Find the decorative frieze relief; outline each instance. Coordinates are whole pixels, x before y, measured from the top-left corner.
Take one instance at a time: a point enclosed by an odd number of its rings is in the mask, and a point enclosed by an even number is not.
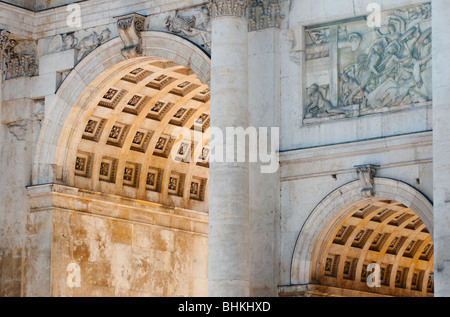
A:
[[[141,32],[144,31],[145,21],[145,17],[141,15],[133,13],[133,14],[128,15],[116,18],[117,22],[118,33],[124,44],[122,51],[122,55],[126,58],[132,58],[142,56],[142,41]]]
[[[0,30],[0,61],[4,61],[3,60],[6,56],[6,49],[8,45],[9,39],[9,32],[5,30]],[[3,65],[3,63],[0,64]]]
[[[384,23],[379,27],[369,27],[364,19],[354,19],[332,25],[305,28],[304,32],[305,40],[305,74],[304,123],[313,123],[325,120],[339,119],[400,110],[427,104],[432,101],[431,24],[431,5],[428,3],[407,8],[382,13]]]
[[[48,49],[48,53],[55,53],[68,50],[77,48],[79,41],[74,32],[69,32],[71,33],[63,34],[58,34],[54,36],[49,44]]]
[[[250,6],[249,11],[249,31],[255,31],[270,28],[280,28],[282,20],[286,17],[281,14],[281,6],[280,4],[281,0],[253,0]]]
[[[77,47],[79,50],[78,56],[77,60],[78,62],[85,58],[86,56],[98,47],[110,39],[111,31],[108,29],[106,29],[102,31],[100,35],[99,35],[95,32],[94,32],[87,36],[83,38],[82,38]],[[71,43],[71,39],[70,42],[68,43]]]
[[[230,0],[226,1],[222,0],[211,0],[209,4],[185,10],[181,12],[177,10],[175,13],[168,16],[165,21],[165,29],[175,34],[188,38],[198,44],[208,52],[211,52],[211,19],[223,16],[237,16],[249,18],[249,31],[255,31],[270,28],[279,28],[285,16],[281,14],[281,4],[282,0]]]
[[[175,12],[174,16],[170,15],[166,18],[165,26],[168,31],[191,39],[194,41],[199,43],[206,51],[211,52],[211,18],[209,5],[198,7],[181,14],[178,10]]]
[[[37,55],[37,43],[33,40],[22,40],[10,38],[10,33],[3,29],[0,33],[1,65],[2,67],[3,77],[5,80],[22,77],[30,77],[37,76],[39,69]]]
[[[56,53],[72,49],[78,50],[77,62],[79,62],[83,59],[98,47],[110,39],[111,35],[111,32],[108,27],[99,34],[95,31],[91,31],[90,33],[86,33],[86,31],[76,33],[72,32],[64,34],[58,34],[53,37],[48,45],[47,53],[50,54]]]

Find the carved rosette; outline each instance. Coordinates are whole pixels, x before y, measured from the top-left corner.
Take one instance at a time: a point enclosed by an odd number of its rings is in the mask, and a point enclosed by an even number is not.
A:
[[[211,16],[212,19],[224,16],[234,16],[248,18],[248,6],[252,0],[210,0],[210,4]]]
[[[126,58],[130,58],[142,56],[142,42],[141,33],[144,29],[145,17],[138,14],[134,13],[129,15],[118,17],[116,19],[117,21],[118,33],[124,44],[122,51],[121,49],[122,55]]]
[[[371,198],[375,196],[374,182],[377,170],[380,166],[372,165],[363,165],[359,166],[356,166],[356,172],[359,179],[359,181],[361,189],[361,195],[365,198]]]

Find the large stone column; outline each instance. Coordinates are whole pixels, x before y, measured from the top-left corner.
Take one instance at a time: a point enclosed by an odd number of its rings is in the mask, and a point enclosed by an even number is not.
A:
[[[450,115],[450,60],[448,57],[450,50],[450,39],[448,35],[450,28],[450,4],[448,0],[432,0],[433,64],[433,129],[434,147],[433,160],[434,210],[435,278],[435,296],[444,297],[450,296],[450,250],[448,246],[450,245],[450,158],[450,127],[449,123]]]
[[[249,166],[247,162],[242,163],[222,161],[216,156],[216,162],[211,161],[210,168],[210,214],[208,279],[209,297],[242,297],[249,296]],[[226,150],[226,128],[242,127],[245,129],[248,125],[248,31],[247,10],[248,0],[212,0],[211,5],[212,29],[211,94],[211,126],[221,130],[224,136],[223,141],[217,139],[212,141],[212,145],[217,147],[222,144]],[[224,155],[230,152],[225,150]]]

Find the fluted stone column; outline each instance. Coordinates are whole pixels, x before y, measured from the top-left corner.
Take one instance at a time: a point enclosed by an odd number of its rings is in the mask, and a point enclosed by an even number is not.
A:
[[[449,123],[450,117],[450,60],[448,57],[450,50],[450,39],[448,35],[450,28],[450,2],[447,0],[432,0],[433,63],[433,132],[434,143],[433,164],[434,174],[433,178],[434,192],[434,234],[435,254],[434,258],[435,264],[435,295],[439,297],[446,297],[450,296],[450,250],[448,246],[450,245],[450,127]]]
[[[209,281],[208,287],[210,297],[242,297],[249,296],[249,167],[248,163],[227,162],[224,158],[224,162],[210,162],[210,216],[208,277]],[[211,5],[212,28],[211,93],[211,126],[219,129],[223,132],[224,157],[229,153],[226,148],[226,129],[236,127],[248,127],[248,41],[247,0],[212,0]],[[218,146],[221,141],[217,139],[212,141],[212,145]]]

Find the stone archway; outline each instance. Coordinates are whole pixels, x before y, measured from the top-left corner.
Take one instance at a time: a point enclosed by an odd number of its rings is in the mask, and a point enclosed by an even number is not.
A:
[[[291,270],[291,285],[307,285],[317,283],[324,275],[321,264],[328,259],[319,259],[323,253],[324,247],[330,247],[330,243],[344,226],[345,222],[352,218],[356,214],[365,208],[378,204],[380,208],[372,208],[371,212],[376,214],[393,209],[388,218],[384,219],[387,223],[379,222],[385,226],[399,217],[406,213],[409,220],[403,224],[403,228],[408,225],[409,221],[417,220],[421,222],[420,230],[427,229],[428,240],[431,244],[431,237],[433,236],[432,205],[424,195],[408,185],[393,179],[375,178],[375,198],[363,199],[358,182],[352,182],[338,189],[325,198],[310,215],[300,232],[293,256]],[[374,235],[373,239],[380,233],[385,233],[381,230],[373,230],[369,233]],[[409,281],[411,281],[414,273],[409,271]],[[357,230],[352,237],[356,238],[361,230]],[[357,263],[360,270],[365,263]],[[427,244],[421,246],[426,249]],[[348,240],[350,248],[352,243]],[[370,214],[370,215],[370,220],[374,214]]]
[[[160,32],[143,32],[144,56],[124,60],[120,52],[122,43],[118,38],[104,44],[85,58],[68,76],[53,98],[38,141],[33,172],[33,185],[28,188],[31,213],[46,225],[42,231],[39,246],[30,241],[28,247],[32,249],[43,248],[45,252],[34,252],[28,259],[27,273],[30,277],[27,294],[45,296],[201,296],[207,295],[208,219],[208,159],[202,155],[210,140],[206,138],[184,145],[184,139],[170,140],[173,130],[181,127],[192,133],[197,126],[202,132],[208,127],[210,102],[208,82],[210,64],[209,57],[196,46],[177,36]],[[69,268],[79,269],[81,281],[75,287],[66,283]],[[193,160],[196,153],[202,154],[200,160]]]
[[[139,60],[143,61],[152,57],[159,57],[167,59],[192,70],[197,76],[201,82],[209,84],[210,76],[210,58],[202,50],[192,43],[178,36],[168,33],[152,31],[141,32],[142,37],[143,57],[131,60],[125,60],[121,53],[121,49],[123,44],[120,38],[116,38],[102,45],[92,52],[77,65],[67,77],[51,100],[48,101],[49,105],[46,110],[47,115],[43,121],[41,132],[36,147],[32,170],[32,184],[35,185],[52,183],[62,178],[62,167],[56,160],[59,138],[63,129],[73,129],[67,119],[69,115],[76,116],[75,111],[82,112],[83,99],[90,97],[87,93],[95,93],[95,86],[111,74],[134,64]]]

